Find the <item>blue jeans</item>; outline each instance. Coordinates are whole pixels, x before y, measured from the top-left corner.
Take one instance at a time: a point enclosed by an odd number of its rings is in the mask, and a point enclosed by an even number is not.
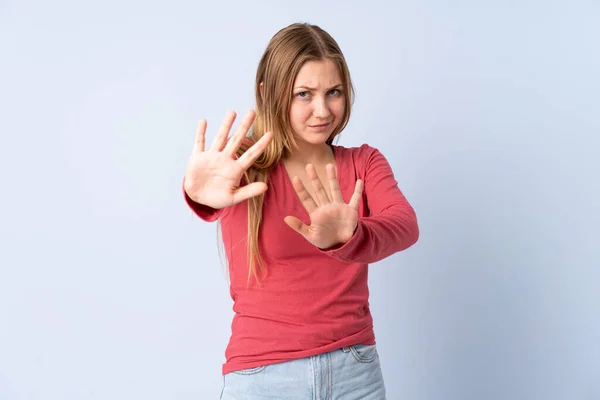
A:
[[[315,356],[233,372],[224,375],[224,384],[221,396],[221,400],[257,400],[261,399],[302,400],[386,400],[385,388],[378,355],[375,345],[356,345]]]

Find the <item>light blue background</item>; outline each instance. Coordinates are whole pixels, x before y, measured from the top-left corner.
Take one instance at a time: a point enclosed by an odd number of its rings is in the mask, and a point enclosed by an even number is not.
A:
[[[272,34],[292,22],[307,21],[321,25],[337,39],[347,57],[357,91],[355,112],[339,143],[350,147],[366,142],[381,149],[394,167],[400,186],[419,214],[422,238],[413,248],[372,266],[370,281],[376,333],[390,399],[459,400],[472,399],[575,400],[600,399],[600,234],[600,160],[600,55],[600,6],[595,1],[497,1],[239,2],[57,1],[0,1],[0,188],[0,400],[157,399],[215,399],[221,390],[220,369],[230,331],[231,305],[224,270],[218,255],[216,225],[201,223],[184,205],[181,185],[198,118],[208,118],[210,140],[228,109],[243,113],[253,106],[253,80],[258,60]]]

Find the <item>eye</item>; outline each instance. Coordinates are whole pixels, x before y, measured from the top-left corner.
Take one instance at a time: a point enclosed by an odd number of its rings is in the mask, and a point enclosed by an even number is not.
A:
[[[308,97],[309,92],[305,91],[301,92],[300,92],[295,95],[299,97],[301,98],[305,98]]]
[[[341,91],[338,89],[332,89],[327,93],[334,96],[337,96],[341,94]]]

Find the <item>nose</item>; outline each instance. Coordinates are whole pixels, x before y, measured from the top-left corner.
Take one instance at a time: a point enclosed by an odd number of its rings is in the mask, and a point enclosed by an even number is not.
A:
[[[329,117],[331,114],[327,101],[328,100],[324,97],[317,97],[314,101],[314,106],[313,115],[317,118],[323,119]]]

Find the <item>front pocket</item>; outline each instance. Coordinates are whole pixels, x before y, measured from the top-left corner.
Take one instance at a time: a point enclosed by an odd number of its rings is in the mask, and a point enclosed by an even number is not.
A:
[[[353,356],[358,362],[365,363],[371,363],[377,358],[377,354],[376,345],[355,345],[350,347],[350,351]]]
[[[259,373],[265,369],[267,367],[265,366],[259,366],[257,367],[246,369],[234,371],[231,372],[233,373],[241,375],[251,375]]]

